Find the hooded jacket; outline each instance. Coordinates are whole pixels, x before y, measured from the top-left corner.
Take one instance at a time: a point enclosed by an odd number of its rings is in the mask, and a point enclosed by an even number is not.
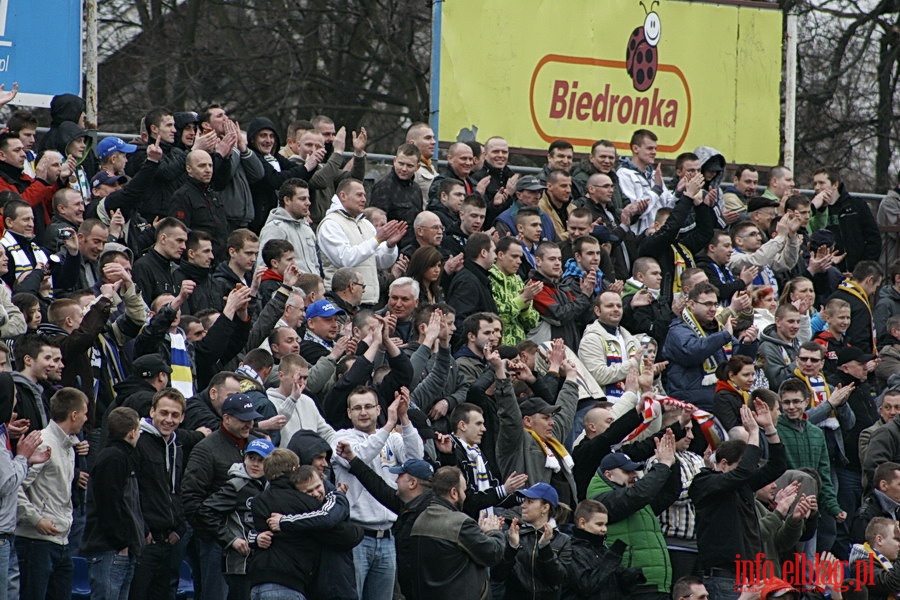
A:
[[[214,156],[214,171],[212,185],[219,191],[219,196],[225,209],[225,216],[229,224],[229,229],[247,226],[254,218],[254,209],[250,186],[264,177],[264,168],[261,160],[249,147],[242,153],[235,146],[228,157]]]
[[[765,328],[760,335],[759,351],[765,358],[764,371],[772,389],[777,389],[783,381],[793,376],[793,372],[796,366],[796,361],[800,346],[800,341],[796,338],[791,342],[786,342],[778,335],[776,325],[772,324]]]
[[[329,463],[331,462],[333,451],[328,441],[314,431],[306,430],[297,430],[289,439],[286,445],[287,449],[292,451],[298,456],[301,465],[311,465],[314,458],[324,452]]]
[[[248,540],[252,551],[257,549],[256,542],[257,532],[254,527],[253,515],[250,507],[254,498],[265,489],[265,478],[255,479],[248,474],[242,461],[232,465],[228,472],[229,478],[222,487],[204,500],[197,512],[197,520],[201,522],[206,529],[218,531],[218,541],[224,547],[224,575],[246,575],[249,556],[245,556],[233,548],[233,542],[239,539]]]
[[[248,146],[258,158],[263,168],[263,178],[249,184],[253,200],[254,218],[248,227],[255,232],[259,232],[271,211],[277,207],[279,202],[278,191],[284,182],[292,178],[298,178],[308,182],[312,175],[306,168],[303,162],[291,161],[277,153],[277,149],[282,146],[282,138],[279,131],[270,119],[263,117],[257,117],[249,123],[247,131]],[[255,146],[255,138],[258,133],[266,128],[273,132],[275,139],[273,149],[274,153],[269,156],[270,160]],[[278,168],[274,167],[273,162],[277,164]],[[264,245],[261,239],[260,248]]]
[[[172,531],[182,537],[187,529],[181,498],[181,481],[183,473],[184,451],[176,430],[166,440],[147,417],[141,420],[141,433],[136,448],[139,490],[145,533],[150,534],[155,542],[166,540]]]
[[[841,266],[841,271],[852,272],[858,262],[864,260],[879,261],[882,248],[882,240],[878,225],[866,201],[851,197],[843,181],[839,186],[839,197],[832,206],[825,205],[820,209],[812,208],[810,227],[820,226],[829,229],[834,235],[836,248],[846,251],[846,256]]]
[[[65,122],[77,123],[85,112],[85,101],[79,96],[72,94],[60,94],[53,97],[50,104],[51,116],[51,122],[50,129],[43,137],[38,147],[39,153],[49,149],[56,149],[58,145],[59,128]]]
[[[128,549],[129,555],[138,555],[145,541],[145,528],[142,515],[135,464],[135,448],[127,441],[119,439],[110,441],[100,453],[92,469],[88,492],[87,517],[81,549],[86,553],[96,553]]]
[[[282,206],[278,206],[270,211],[260,232],[259,248],[263,249],[268,241],[275,239],[282,239],[290,242],[294,249],[295,263],[301,273],[322,274],[321,262],[315,232],[306,220],[295,218]],[[262,253],[261,251],[257,264],[263,265]]]
[[[498,566],[491,571],[491,576],[494,581],[504,581],[506,586],[506,599],[531,598],[535,600],[554,600],[560,597],[561,592],[567,581],[567,566],[572,562],[570,537],[556,528],[555,522],[549,523],[554,529],[554,535],[549,544],[540,545],[538,541],[543,532],[523,522],[520,531],[520,544],[518,548],[512,548],[508,542],[504,545],[503,559]]]
[[[53,149],[59,151],[64,160],[67,156],[67,149],[70,143],[79,138],[85,138],[87,142],[81,157],[76,162],[76,168],[69,178],[68,186],[80,193],[85,203],[91,202],[92,192],[89,178],[93,176],[93,172],[86,169],[88,158],[92,150],[93,139],[86,130],[79,127],[75,122],[65,121],[59,125],[56,142]]]
[[[181,307],[182,314],[192,315],[206,308],[214,308],[220,311],[224,306],[224,299],[218,295],[218,290],[214,283],[212,275],[212,267],[203,267],[182,259],[173,274],[175,285],[179,290],[184,280],[191,280],[197,285],[192,293]]]
[[[701,146],[694,149],[694,153],[700,161],[701,165],[700,171],[702,173],[707,170],[717,169],[717,173],[712,180],[707,183],[705,189],[707,190],[716,189],[716,203],[712,208],[715,215],[716,226],[721,229],[727,229],[728,226],[721,214],[725,211],[724,202],[724,195],[720,188],[725,174],[725,169],[727,162],[724,156],[717,149],[707,146]]]

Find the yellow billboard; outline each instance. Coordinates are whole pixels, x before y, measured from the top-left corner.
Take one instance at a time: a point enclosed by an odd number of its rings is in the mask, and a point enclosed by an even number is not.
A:
[[[587,152],[594,141],[606,138],[627,154],[632,131],[643,127],[657,133],[659,155],[670,158],[701,145],[715,146],[731,162],[774,164],[779,156],[782,15],[778,9],[740,4],[722,4],[673,0],[556,0],[443,0],[439,17],[440,41],[438,125],[440,140],[454,140],[462,129],[477,128],[481,142],[491,135],[503,135],[514,148],[545,149],[555,139],[568,139],[578,151]]]

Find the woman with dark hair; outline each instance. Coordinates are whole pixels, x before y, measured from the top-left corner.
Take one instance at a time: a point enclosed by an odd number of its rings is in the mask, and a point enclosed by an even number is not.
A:
[[[506,598],[511,600],[521,598],[544,599],[559,599],[567,581],[567,565],[572,562],[570,537],[557,529],[557,524],[566,522],[570,508],[560,502],[556,490],[548,483],[538,483],[517,493],[524,498],[521,505],[521,519],[514,518],[507,533],[507,542],[503,560],[492,572],[492,580],[506,582]]]
[[[444,298],[440,282],[444,259],[439,250],[432,246],[423,246],[416,250],[412,255],[406,270],[406,275],[416,280],[420,286],[420,303],[435,303],[442,302]]]
[[[712,412],[719,420],[726,432],[741,424],[740,406],[750,405],[750,394],[755,378],[755,361],[751,357],[744,355],[733,355],[729,360],[718,367],[716,375],[718,380],[716,384]]]

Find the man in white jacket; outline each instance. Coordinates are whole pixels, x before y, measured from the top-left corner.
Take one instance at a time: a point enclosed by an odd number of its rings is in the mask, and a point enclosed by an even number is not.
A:
[[[366,463],[391,485],[395,486],[397,476],[389,468],[401,465],[408,459],[423,459],[424,449],[422,440],[408,417],[409,391],[404,387],[389,407],[385,425],[378,430],[377,421],[382,411],[375,389],[360,387],[348,396],[348,414],[354,428],[339,430],[331,441],[334,449],[340,441],[349,442],[354,454]],[[349,463],[335,452],[332,459],[337,484],[348,484],[347,496],[351,506],[351,522],[364,528],[364,539],[353,551],[357,585],[361,600],[391,600],[396,572],[396,553],[391,530],[396,515],[382,505],[364,489],[361,483],[349,473]],[[394,431],[397,426],[399,433]]]
[[[72,484],[74,475],[76,435],[87,421],[88,399],[83,392],[74,388],[62,388],[53,395],[50,404],[50,422],[42,431],[44,446],[50,449],[50,458],[47,462],[31,466],[24,482],[18,490],[18,521],[15,544],[20,566],[21,598],[45,598],[49,600],[62,600],[70,597],[73,572],[72,555],[68,542],[68,537],[72,523]]]

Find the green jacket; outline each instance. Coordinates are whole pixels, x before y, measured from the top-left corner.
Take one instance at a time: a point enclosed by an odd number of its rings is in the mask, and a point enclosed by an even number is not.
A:
[[[528,332],[538,325],[540,316],[531,303],[525,304],[519,295],[524,287],[524,283],[517,274],[505,275],[495,264],[489,271],[489,276],[491,283],[491,291],[500,317],[504,324],[502,339],[502,344],[514,346],[525,339]]]
[[[831,468],[824,433],[820,428],[803,419],[799,420],[791,420],[782,414],[779,418],[777,425],[778,434],[787,454],[787,461],[790,468],[797,469],[805,467],[817,471],[822,482],[822,486],[819,495],[818,502],[829,515],[835,516],[843,511],[838,502],[831,476]]]
[[[623,566],[641,568],[649,586],[656,586],[659,592],[668,594],[672,585],[672,573],[668,550],[654,508],[655,501],[669,495],[667,488],[677,489],[671,499],[666,498],[661,504],[672,503],[681,489],[680,468],[677,463],[672,470],[658,462],[647,472],[645,485],[653,481],[655,492],[650,500],[644,493],[630,499],[621,497],[628,492],[620,486],[612,487],[601,475],[595,475],[588,488],[587,497],[599,500],[607,506],[611,505],[617,510],[611,511],[606,540],[609,545],[621,539],[628,546],[623,558]],[[613,513],[623,512],[620,508],[629,513],[624,519],[613,518]],[[638,509],[632,510],[638,504],[643,504]],[[632,493],[636,490],[628,487]]]

